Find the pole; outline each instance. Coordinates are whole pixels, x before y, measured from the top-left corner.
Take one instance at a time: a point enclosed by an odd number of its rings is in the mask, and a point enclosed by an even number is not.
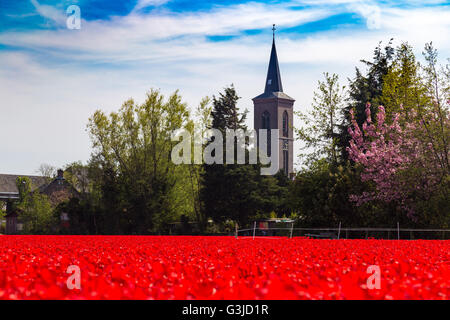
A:
[[[398,236],[398,240],[400,240],[400,233],[399,226],[399,222],[397,222],[397,226]]]
[[[238,236],[238,225],[236,221],[235,226],[235,237],[237,240]]]
[[[341,225],[341,221],[339,224],[338,237],[338,241],[340,239]]]
[[[256,225],[256,221],[254,222],[253,235],[253,241],[255,239]]]
[[[293,232],[293,227],[294,223],[292,221],[291,225],[290,236],[290,238],[292,238]]]

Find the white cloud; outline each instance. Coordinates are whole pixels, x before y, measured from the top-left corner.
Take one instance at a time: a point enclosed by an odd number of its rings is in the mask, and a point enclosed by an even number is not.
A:
[[[133,10],[137,11],[137,10],[150,6],[159,6],[164,4],[170,1],[171,0],[139,0]]]
[[[37,48],[56,48],[60,50],[68,50],[67,54],[71,53],[110,54],[115,57],[119,55],[126,59],[130,58],[128,53],[145,50],[153,40],[176,39],[182,36],[238,34],[241,30],[265,28],[270,29],[273,23],[277,23],[281,27],[288,27],[324,18],[335,12],[331,10],[319,9],[302,10],[293,12],[285,7],[275,6],[253,3],[212,10],[211,12],[191,13],[178,13],[141,15],[133,13],[125,17],[114,17],[109,21],[83,21],[81,30],[76,31],[63,29],[52,32],[40,31],[25,33],[7,32],[0,35],[0,43],[10,45]]]
[[[382,16],[381,9],[378,5],[366,3],[364,2],[357,2],[353,4],[348,7],[351,8],[363,16],[366,20],[366,24],[368,29],[372,30],[375,29],[379,29],[381,28]]]
[[[65,25],[66,19],[66,15],[65,17],[64,11],[59,10],[54,7],[53,6],[40,4],[37,0],[30,0],[30,1],[35,8],[38,14],[54,22],[58,25]]]

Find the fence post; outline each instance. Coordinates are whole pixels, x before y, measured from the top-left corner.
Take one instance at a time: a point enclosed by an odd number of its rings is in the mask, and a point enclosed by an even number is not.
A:
[[[256,221],[254,221],[253,236],[253,241],[255,239],[256,225]]]
[[[400,239],[400,233],[399,226],[399,222],[397,222],[397,226],[398,240]]]
[[[341,221],[339,224],[338,237],[338,241],[340,239],[341,225]]]
[[[290,236],[290,238],[292,238],[293,232],[293,227],[294,223],[292,221],[291,225]]]

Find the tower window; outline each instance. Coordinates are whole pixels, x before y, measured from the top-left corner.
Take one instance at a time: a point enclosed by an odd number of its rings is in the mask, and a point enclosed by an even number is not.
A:
[[[268,111],[264,111],[262,115],[262,129],[270,129],[270,115]]]
[[[284,111],[283,115],[282,124],[282,129],[283,135],[284,137],[288,137],[289,131],[289,120],[287,111]]]
[[[270,121],[270,114],[268,111],[264,111],[262,115],[262,129],[266,129],[267,131],[267,155],[270,156],[271,156],[271,133],[270,128],[271,130]]]
[[[272,81],[272,79],[268,79],[267,84],[270,85],[271,85]]]

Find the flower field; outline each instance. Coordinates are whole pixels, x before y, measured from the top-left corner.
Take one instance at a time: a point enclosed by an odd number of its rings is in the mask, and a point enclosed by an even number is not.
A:
[[[236,239],[231,237],[119,236],[0,236],[0,299],[334,299],[450,299],[450,241],[354,240],[317,240],[301,238],[285,239]],[[80,272],[81,288],[68,289],[68,280],[71,274],[66,272],[70,265],[79,267]],[[374,274],[368,271],[368,266],[379,266],[379,288],[368,288],[368,279]]]

